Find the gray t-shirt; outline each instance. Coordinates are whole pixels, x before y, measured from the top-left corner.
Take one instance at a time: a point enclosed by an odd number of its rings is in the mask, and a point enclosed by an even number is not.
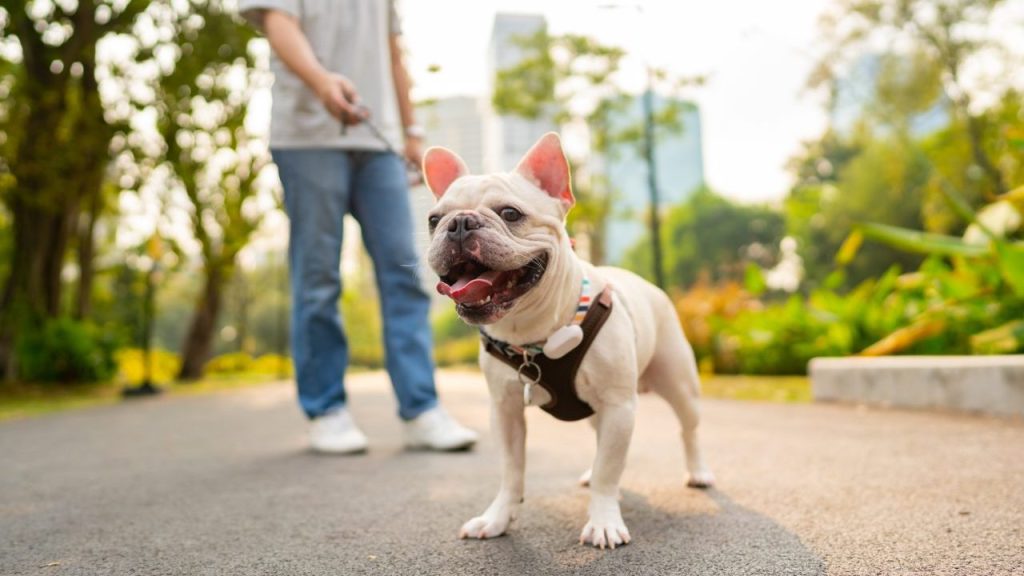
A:
[[[297,18],[318,60],[325,69],[347,76],[354,84],[363,104],[371,110],[370,119],[395,147],[401,143],[401,125],[391,68],[389,36],[402,32],[393,0],[239,0],[239,12],[258,29],[262,30],[264,11],[268,9],[280,10]],[[270,143],[271,148],[303,148],[307,147],[382,150],[384,146],[365,125],[349,126],[343,132],[341,123],[329,114],[315,93],[273,53],[269,64],[275,79],[272,89],[272,109]]]

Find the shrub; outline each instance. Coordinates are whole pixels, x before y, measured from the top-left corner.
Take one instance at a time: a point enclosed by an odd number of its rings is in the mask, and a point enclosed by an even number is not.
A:
[[[349,365],[353,366],[374,369],[382,367],[384,363],[383,334],[379,300],[370,293],[360,293],[356,289],[350,290],[346,289],[343,294],[341,303],[342,313],[349,349]],[[353,284],[358,284],[359,280],[354,280]]]
[[[704,276],[694,286],[685,292],[675,294],[673,299],[677,313],[685,334],[701,363],[702,370],[709,365],[713,366],[716,353],[716,337],[723,321],[734,318],[740,313],[750,310],[759,310],[762,306],[761,302],[737,283],[730,281],[714,285]]]
[[[292,376],[294,373],[294,369],[292,361],[290,357],[274,354],[266,354],[255,358],[250,366],[249,371],[255,374]]]
[[[472,335],[463,338],[451,340],[438,344],[435,348],[435,357],[436,361],[439,366],[458,366],[475,365],[478,360],[478,355],[480,343],[480,337],[477,335]]]
[[[25,329],[18,339],[16,347],[17,363],[20,379],[28,381],[74,383],[107,381],[113,377],[118,367],[114,357],[118,341],[107,332],[88,322],[81,322],[65,317],[45,321],[40,325]]]
[[[118,368],[118,379],[128,383],[135,383],[142,382],[145,377],[144,356],[142,349],[136,348],[123,348],[117,352],[116,357]],[[177,354],[161,348],[151,350],[152,373],[150,377],[153,382],[168,382],[174,379],[180,369],[180,359]]]
[[[253,359],[249,354],[240,352],[223,354],[210,359],[205,366],[205,372],[210,375],[219,374],[236,374],[249,372],[253,363]]]

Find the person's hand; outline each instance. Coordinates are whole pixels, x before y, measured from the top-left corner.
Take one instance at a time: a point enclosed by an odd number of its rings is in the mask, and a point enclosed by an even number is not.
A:
[[[359,107],[359,96],[354,84],[345,76],[335,73],[325,72],[315,86],[315,91],[328,112],[337,119],[347,125],[354,125],[360,123],[365,118],[365,110]]]
[[[410,167],[415,167],[416,173],[419,177],[416,182],[411,182],[411,184],[417,184],[422,181],[421,169],[423,157],[423,142],[421,138],[413,136],[406,136],[405,141],[404,153],[405,159]]]

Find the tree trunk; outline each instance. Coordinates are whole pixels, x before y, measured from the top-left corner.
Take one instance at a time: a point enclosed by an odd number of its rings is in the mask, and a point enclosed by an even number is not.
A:
[[[51,231],[54,218],[50,212],[37,205],[30,204],[16,192],[11,198],[9,205],[12,216],[12,261],[0,301],[0,370],[6,380],[16,378],[13,354],[18,327],[37,322],[45,316],[46,302],[43,289],[46,254],[50,251],[53,238]]]
[[[94,275],[94,264],[95,226],[98,219],[101,205],[99,193],[92,195],[87,210],[83,212],[78,228],[77,255],[79,275],[74,312],[75,318],[81,320],[91,316],[91,300]]]
[[[74,223],[78,216],[77,200],[70,200],[68,204],[55,210],[51,216],[47,232],[51,236],[46,252],[42,254],[42,273],[41,282],[43,293],[43,304],[46,317],[53,318],[61,314],[61,301],[63,285],[62,280],[62,272]]]
[[[249,307],[251,300],[248,290],[247,280],[243,272],[236,277],[236,281],[237,293],[236,294],[237,302],[235,325],[236,329],[236,348],[238,352],[246,353],[250,352],[247,342],[249,335],[249,326],[248,321]]]
[[[182,349],[182,363],[178,376],[178,380],[193,381],[202,377],[205,365],[210,356],[216,323],[221,304],[223,288],[226,282],[230,281],[231,272],[230,268],[207,264],[204,288],[200,294]]]

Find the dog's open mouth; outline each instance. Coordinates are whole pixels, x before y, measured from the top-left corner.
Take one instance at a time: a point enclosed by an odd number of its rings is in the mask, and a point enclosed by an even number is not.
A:
[[[461,312],[480,312],[489,307],[497,307],[509,304],[530,290],[541,278],[546,268],[548,258],[546,254],[542,254],[530,260],[524,267],[512,270],[497,270],[489,268],[478,261],[469,259],[452,266],[447,274],[443,276],[437,286],[438,292],[453,299],[457,304]]]

